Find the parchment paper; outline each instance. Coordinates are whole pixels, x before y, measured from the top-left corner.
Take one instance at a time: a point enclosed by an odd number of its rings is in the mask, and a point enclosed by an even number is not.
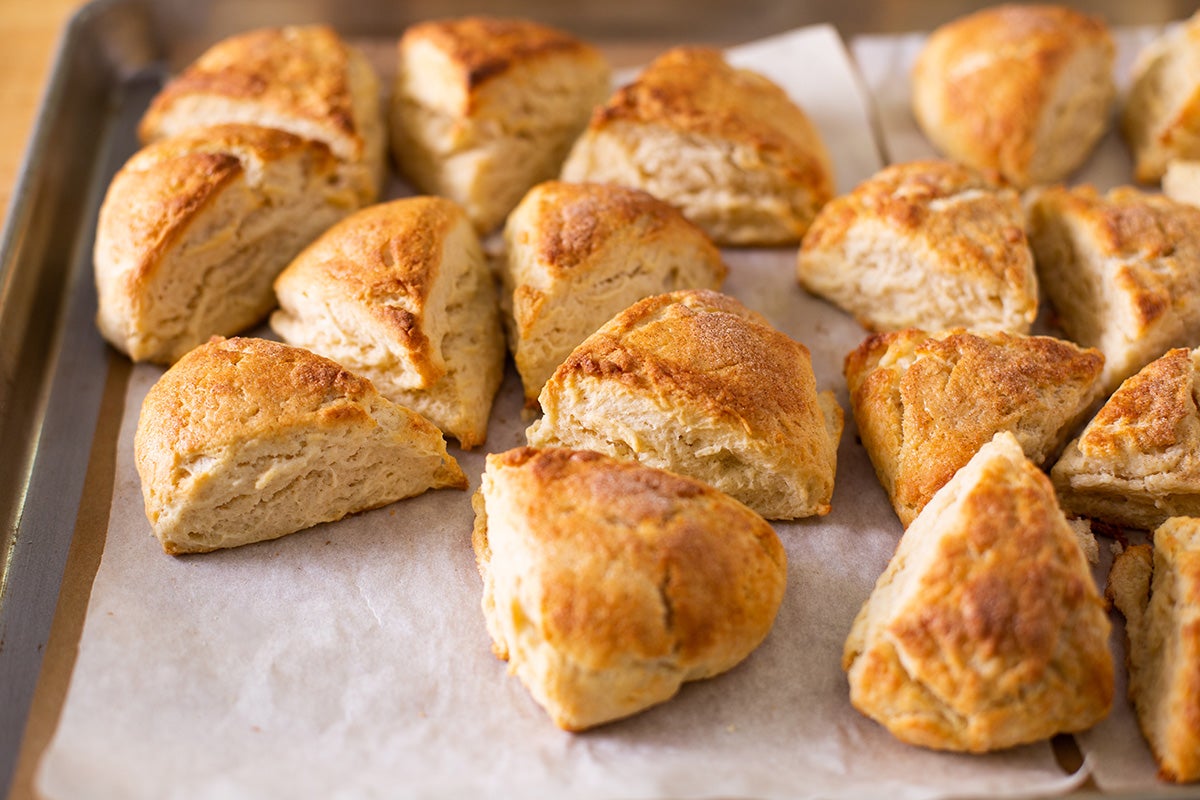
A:
[[[469,494],[443,490],[270,542],[197,557],[173,558],[162,554],[145,520],[132,457],[132,435],[141,399],[161,371],[140,366],[134,370],[120,441],[110,525],[61,722],[39,770],[39,789],[51,798],[480,797],[873,797],[1020,796],[1068,791],[1086,776],[1063,774],[1046,743],[980,757],[936,753],[904,745],[850,708],[839,657],[849,624],[887,562],[902,531],[847,418],[831,515],[777,526],[789,557],[788,590],[774,629],[763,645],[730,674],[687,686],[673,701],[630,719],[577,736],[559,731],[492,653],[480,609],[481,585],[471,552]],[[837,35],[827,26],[795,32],[731,54],[782,83],[814,118],[833,153],[842,192],[879,168],[861,93]],[[844,313],[800,291],[794,279],[794,248],[727,252],[732,273],[725,287],[811,349],[819,387],[835,389],[846,407],[841,360],[865,335]],[[486,453],[525,443],[519,383],[510,369],[493,413],[487,446],[473,453],[455,452],[476,489]]]

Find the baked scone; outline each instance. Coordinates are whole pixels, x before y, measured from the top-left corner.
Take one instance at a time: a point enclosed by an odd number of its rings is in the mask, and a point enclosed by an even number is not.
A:
[[[835,186],[829,155],[816,127],[779,86],[755,72],[730,66],[717,50],[683,46],[668,51],[652,62],[634,82],[618,90],[603,107],[597,110],[563,166],[562,179],[577,182],[605,182],[641,188],[677,207],[719,244],[738,245],[790,244],[800,240],[818,209],[833,196]]]
[[[1172,160],[1200,158],[1200,12],[1148,45],[1139,53],[1133,67],[1130,87],[1120,114],[1120,128],[1133,154],[1136,180],[1147,183],[1158,183]]]
[[[1063,179],[1083,163],[1106,130],[1115,93],[1113,73],[1115,48],[1110,32],[1102,20],[1062,6],[1006,4],[984,9],[954,20],[933,31],[917,58],[912,73],[912,109],[920,128],[941,153],[977,169],[992,170],[1019,188]]]
[[[240,123],[276,128],[324,143],[341,162],[345,181],[355,188],[361,205],[372,202],[380,193],[386,167],[386,143],[378,75],[362,53],[342,40],[335,31],[323,24],[259,29],[230,37],[213,45],[155,95],[137,130],[144,143],[189,130],[224,123]]]
[[[560,30],[526,20],[466,17],[426,22],[408,27],[399,42],[398,68],[390,105],[391,151],[402,172],[422,192],[443,195],[461,203],[481,234],[496,228],[531,186],[556,176],[573,141],[585,127],[593,108],[603,102],[610,90],[610,70],[599,50]]]
[[[1200,411],[1195,400],[1200,390],[1200,349],[1190,351],[1180,348],[1168,352],[1125,381],[1088,424],[1080,436],[1068,445],[1050,473],[1063,507],[1069,513],[1090,517],[1117,525],[1152,530],[1172,516],[1200,516]]]
[[[770,520],[823,515],[830,511],[843,414],[831,391],[817,392],[809,351],[733,298],[708,290],[686,290],[643,299],[616,316],[578,346],[556,371],[538,398],[544,414],[526,430],[529,445],[590,449],[697,478],[729,494]]]
[[[717,676],[743,661],[769,634],[786,586],[786,554],[775,532],[760,516],[715,489],[691,479],[588,451],[517,449],[488,456],[480,487],[473,500],[476,516],[472,542],[483,581],[482,607],[495,650],[560,728],[577,731],[625,717],[672,698],[684,682]]]
[[[551,375],[577,345],[617,313],[644,297],[687,288],[719,289],[727,271],[719,251],[700,229],[685,219],[676,208],[640,190],[608,184],[571,184],[552,180],[533,187],[509,217],[504,230],[505,258],[500,267],[509,343],[528,403],[532,404]]]
[[[1161,182],[1161,186],[1163,194],[1175,201],[1186,203],[1195,206],[1200,206],[1200,158],[1196,159],[1181,159],[1169,161]]]
[[[249,338],[215,339],[194,349],[162,375],[143,401],[134,441],[135,457],[148,520],[167,554],[203,552],[271,539],[436,488],[467,488],[467,478],[447,450],[439,429],[419,415],[380,396],[370,382],[311,352],[266,340]]]
[[[441,197],[414,197],[379,204],[362,209],[328,230],[281,273],[274,284],[280,307],[271,317],[271,327],[288,343],[313,350],[370,379],[385,397],[419,412],[468,449],[485,442],[491,406],[502,377],[505,353],[495,285],[475,232],[460,206]]]
[[[1111,627],[1085,558],[1045,475],[1027,459],[1013,434],[1002,431],[983,447],[935,496],[905,532],[894,555],[856,619],[844,647],[843,667],[848,673],[851,704],[904,742],[940,750],[985,752],[1050,738],[1057,733],[1086,730],[1109,714],[1114,693],[1114,666],[1108,643]]]
[[[262,320],[276,304],[270,284],[291,259],[322,231],[358,207],[354,192],[339,178],[338,164],[324,145],[277,130],[245,125],[227,125],[186,132],[147,146],[133,156],[113,178],[101,207],[94,249],[94,270],[98,296],[97,325],[106,339],[134,360],[170,363],[211,336],[235,334]]]
[[[1170,518],[1154,531],[1153,545],[1130,546],[1113,562],[1106,594],[1126,618],[1128,695],[1134,706],[1140,727],[1151,748],[1163,779],[1178,782],[1200,781],[1200,520],[1186,517]]]
[[[799,282],[808,291],[825,298],[854,315],[861,324],[871,330],[895,330],[907,327],[942,329],[955,327],[1028,333],[1037,314],[1038,298],[1033,256],[1024,231],[1024,211],[1015,190],[995,186],[974,170],[948,161],[929,160],[889,166],[846,195],[833,199],[820,210],[804,238],[797,264]]]
[[[1055,456],[1100,395],[1101,354],[1059,339],[1002,332],[974,333],[960,329],[931,333],[915,329],[872,335],[846,357],[845,370],[851,405],[861,440],[902,523],[908,527],[928,501],[998,431],[1014,432],[1026,455],[1039,466]]]
[[[1126,187],[1115,188],[1103,196],[1090,186],[1073,188],[1051,187],[1037,194],[1029,208],[1029,235],[1044,296],[1052,302],[1064,332],[1083,346],[1098,348],[1105,355],[1104,386],[1110,393],[1125,379],[1172,347],[1190,347],[1200,340],[1200,208]]]

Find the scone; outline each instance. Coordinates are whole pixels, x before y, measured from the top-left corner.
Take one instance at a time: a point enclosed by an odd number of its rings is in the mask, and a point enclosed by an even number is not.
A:
[[[933,333],[910,329],[871,336],[846,357],[845,370],[851,405],[861,440],[901,522],[907,527],[940,488],[998,431],[1014,432],[1026,455],[1039,466],[1055,456],[1100,395],[1103,358],[1096,350],[1086,350],[1059,339],[1002,332],[974,333],[959,329]]]
[[[1200,516],[1200,411],[1195,400],[1200,392],[1200,349],[1189,351],[1183,348],[1170,350],[1123,383],[1085,428],[1080,437],[1070,443],[1050,473],[1065,511],[1132,528],[1153,529],[1172,516]]]
[[[1200,781],[1200,519],[1176,516],[1163,523],[1154,533],[1153,544],[1129,547],[1115,561],[1110,572],[1107,595],[1126,618],[1128,694],[1134,706],[1140,727],[1151,748],[1163,779],[1178,782]]]
[[[324,143],[341,163],[345,181],[355,188],[362,206],[379,196],[386,167],[385,156],[386,142],[378,77],[363,54],[343,41],[332,28],[322,25],[259,29],[231,37],[212,46],[156,95],[142,119],[138,131],[144,143],[195,128],[204,128],[223,123],[240,123],[280,129]]]
[[[462,205],[481,234],[496,228],[531,186],[556,176],[573,141],[586,125],[593,108],[603,102],[610,89],[610,70],[599,50],[564,32],[531,21],[467,17],[426,22],[408,27],[399,43],[398,68],[390,105],[391,149],[399,168],[420,191],[449,197]]]
[[[907,743],[940,750],[985,752],[1047,739],[1056,734],[1087,729],[1109,714],[1114,693],[1114,667],[1108,644],[1111,627],[1086,560],[1044,474],[1027,459],[1015,437],[1006,432],[997,434],[937,493],[904,534],[894,556],[855,620],[844,647],[843,667],[848,673],[851,704]]]
[[[1028,333],[1037,314],[1038,298],[1033,256],[1024,231],[1024,213],[1017,192],[995,186],[974,170],[946,161],[921,161],[889,166],[849,193],[823,206],[804,238],[797,261],[798,279],[806,290],[827,299],[854,315],[863,326],[873,330],[895,330],[907,327],[942,329],[955,327]]]
[[[340,179],[338,164],[324,145],[277,130],[244,125],[226,125],[191,131],[151,144],[133,156],[113,178],[101,207],[94,248],[94,267],[98,298],[97,325],[106,339],[134,360],[170,363],[211,336],[235,334],[262,320],[276,304],[271,283],[292,257],[325,229],[357,208],[355,193]]]
[[[1163,194],[1176,201],[1200,207],[1200,158],[1189,159],[1171,160],[1167,165],[1161,184]]]
[[[964,16],[933,31],[919,55],[912,71],[912,110],[921,129],[942,154],[978,169],[992,170],[1019,188],[1062,180],[1083,163],[1108,127],[1109,113],[1115,94],[1113,73],[1115,46],[1103,20],[1058,5],[998,5]]]
[[[808,350],[731,297],[707,290],[687,290],[646,298],[617,315],[577,347],[545,386],[538,400],[545,414],[526,430],[529,445],[591,449],[696,478],[726,492],[770,520],[823,515],[830,511],[843,414],[831,391],[818,393]]]
[[[1196,13],[1185,23],[1152,42],[1139,53],[1133,67],[1130,87],[1120,114],[1120,128],[1133,154],[1137,181],[1157,184],[1173,159],[1200,159],[1200,13]]]
[[[381,397],[370,382],[315,354],[265,339],[214,339],[190,352],[162,375],[143,401],[134,441],[136,467],[141,480],[146,515],[165,552],[173,554],[203,552],[268,540],[439,487],[467,488],[467,478],[447,451],[440,431],[421,416]]]
[[[786,554],[772,527],[743,505],[698,481],[592,452],[519,448],[489,456],[473,505],[476,513],[473,544],[483,583],[482,607],[494,649],[558,726],[573,732],[625,717],[672,698],[684,682],[712,677],[735,667],[761,643],[772,627],[786,584]]]
[[[271,327],[288,343],[315,351],[372,380],[384,397],[420,412],[467,449],[485,442],[492,403],[502,378],[505,350],[495,287],[477,236],[461,207],[445,198],[416,196],[364,208],[327,231],[282,272],[274,284],[280,307],[271,317]]]
[[[1029,208],[1029,234],[1044,295],[1052,302],[1062,327],[1069,337],[1083,346],[1098,348],[1105,356],[1104,386],[1110,393],[1125,379],[1172,347],[1193,347],[1200,339],[1200,208],[1126,187],[1115,188],[1103,196],[1087,185],[1071,189],[1055,186],[1038,193]]]
[[[720,245],[769,245],[799,242],[817,210],[833,196],[835,186],[829,155],[816,127],[780,87],[758,73],[730,66],[718,51],[683,46],[670,50],[651,63],[634,82],[620,89],[594,115],[586,131],[575,144],[562,171],[562,179],[575,182],[606,182],[640,188],[676,206]]]
[[[620,311],[644,297],[687,288],[719,289],[726,273],[720,252],[699,228],[689,222],[673,207],[640,190],[604,184],[571,184],[551,180],[532,189],[509,217],[504,230],[505,256],[500,269],[509,343],[528,403],[532,404],[551,375],[577,345]]]

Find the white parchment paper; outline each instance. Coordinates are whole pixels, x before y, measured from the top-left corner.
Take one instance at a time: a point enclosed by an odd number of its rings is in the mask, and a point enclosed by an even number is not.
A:
[[[469,493],[443,490],[270,542],[197,557],[172,558],[162,553],[144,517],[132,455],[132,436],[141,399],[161,371],[141,365],[133,372],[119,445],[111,521],[59,727],[39,769],[39,789],[50,798],[501,797],[868,797],[911,798],[1046,795],[1069,790],[1086,776],[1063,774],[1046,743],[975,758],[906,747],[850,707],[839,657],[852,619],[890,557],[901,530],[847,416],[831,515],[777,526],[789,558],[788,589],[773,632],[749,659],[725,676],[686,686],[675,700],[630,719],[575,736],[558,730],[493,655],[479,606],[482,589],[471,550]],[[771,75],[808,110],[830,146],[843,192],[880,167],[859,85],[840,41],[829,27],[791,33],[732,52],[732,60]],[[812,350],[819,387],[834,389],[846,407],[841,361],[865,333],[841,311],[803,293],[795,283],[794,249],[727,252],[731,273],[725,288]],[[486,448],[456,453],[476,489],[485,453],[524,444],[520,386],[510,370],[494,410]]]

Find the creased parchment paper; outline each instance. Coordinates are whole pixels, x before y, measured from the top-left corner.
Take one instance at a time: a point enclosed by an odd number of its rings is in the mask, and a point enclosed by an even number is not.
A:
[[[481,584],[471,551],[469,494],[444,490],[270,542],[197,557],[172,558],[161,553],[144,517],[132,455],[132,435],[141,399],[161,371],[141,365],[133,372],[119,448],[110,527],[60,725],[39,769],[39,788],[50,798],[481,797],[878,797],[1013,796],[1066,792],[1085,776],[1063,774],[1046,743],[981,757],[936,753],[903,745],[849,707],[839,656],[853,617],[887,562],[902,531],[847,418],[831,515],[777,526],[789,558],[788,589],[772,634],[746,662],[724,676],[687,686],[671,703],[579,736],[559,731],[492,653],[480,609]],[[842,192],[879,168],[861,93],[836,32],[819,26],[733,51],[734,62],[759,69],[784,85],[815,119],[832,151]],[[793,273],[794,249],[728,252],[731,274],[725,288],[812,349],[818,384],[846,399],[841,360],[865,335],[845,314],[799,290]],[[476,489],[486,453],[525,443],[520,388],[511,369],[494,409],[487,447],[458,456]]]
[[[857,38],[851,48],[876,110],[883,148],[892,163],[936,156],[935,150],[918,128],[909,107],[911,67],[925,40],[924,33],[904,36]],[[1124,619],[1115,610],[1111,615],[1114,627],[1111,643],[1116,666],[1115,700],[1110,716],[1093,729],[1075,736],[1097,785],[1105,792],[1161,792],[1167,785],[1157,780],[1157,771],[1150,752],[1137,727],[1133,709],[1126,696]],[[1113,126],[1084,165],[1065,182],[1071,185],[1089,183],[1101,190],[1132,183],[1132,161],[1128,149]],[[1165,29],[1149,26],[1115,30],[1118,98],[1128,89],[1132,65],[1139,51]],[[1112,561],[1111,540],[1100,538],[1100,561],[1094,571],[1098,586],[1103,590]],[[1040,324],[1038,332],[1063,335]]]

